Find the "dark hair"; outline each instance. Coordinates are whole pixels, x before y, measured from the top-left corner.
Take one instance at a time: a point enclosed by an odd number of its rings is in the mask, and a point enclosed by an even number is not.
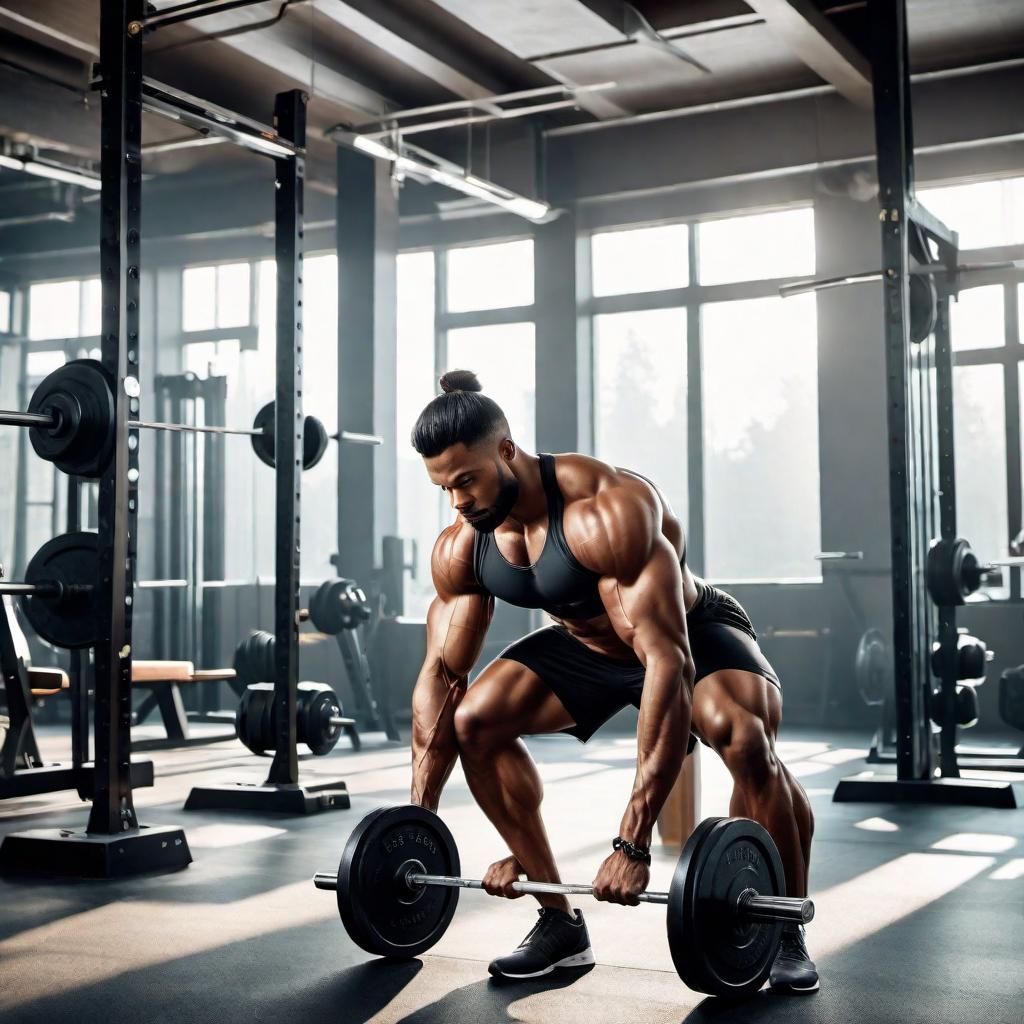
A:
[[[426,406],[415,423],[411,437],[413,447],[422,457],[433,457],[455,444],[462,442],[468,447],[489,436],[500,426],[507,432],[508,426],[504,413],[494,400],[482,394],[482,387],[475,374],[468,370],[449,370],[438,381],[443,392]]]

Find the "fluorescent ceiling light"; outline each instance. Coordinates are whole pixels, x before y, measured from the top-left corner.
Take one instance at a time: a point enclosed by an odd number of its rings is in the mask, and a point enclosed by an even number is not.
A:
[[[77,185],[97,191],[101,189],[101,181],[98,177],[73,169],[32,159],[21,159],[5,155],[0,155],[0,166],[67,183]]]
[[[398,171],[425,178],[464,194],[498,206],[513,214],[535,222],[541,222],[551,215],[551,207],[546,203],[523,196],[468,173],[452,163],[446,167],[432,165],[424,160],[410,157],[376,139],[352,134],[348,139],[353,147],[373,157],[392,161]]]

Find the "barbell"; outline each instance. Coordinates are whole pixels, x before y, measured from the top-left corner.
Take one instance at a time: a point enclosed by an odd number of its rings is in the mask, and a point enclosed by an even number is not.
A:
[[[766,829],[747,818],[710,818],[702,820],[686,842],[667,892],[645,892],[638,895],[640,902],[665,905],[668,943],[676,971],[689,988],[710,994],[735,997],[753,994],[765,983],[778,950],[784,923],[806,924],[815,916],[811,899],[786,897],[783,866],[777,849]],[[453,918],[460,888],[482,889],[481,880],[461,877],[458,850],[449,829],[439,817],[423,807],[408,805],[372,810],[354,829],[343,851],[337,874],[317,873],[312,881],[317,888],[336,892],[340,917],[351,939],[369,954],[411,959],[438,943]],[[593,895],[592,886],[522,881],[512,883],[517,892]]]
[[[36,453],[65,473],[95,479],[102,475],[112,455],[116,429],[116,412],[112,379],[100,362],[90,359],[72,360],[51,372],[34,391],[27,411],[0,410],[0,424],[28,428],[30,440]],[[259,410],[252,427],[186,424],[132,419],[127,422],[128,428],[193,433],[249,436],[255,453],[266,465],[275,466],[274,437],[276,406],[272,401]],[[342,430],[329,435],[322,422],[314,416],[306,416],[303,425],[303,468],[308,469],[320,462],[329,440],[364,445],[381,445],[384,439],[377,435]],[[134,411],[137,407],[141,389],[137,378],[127,377],[122,385]]]

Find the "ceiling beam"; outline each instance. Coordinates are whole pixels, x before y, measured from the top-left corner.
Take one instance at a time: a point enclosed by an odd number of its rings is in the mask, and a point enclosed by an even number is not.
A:
[[[324,62],[324,55],[311,50],[311,38],[308,20],[302,17],[304,8],[300,5],[289,9],[290,15],[277,24],[266,27],[257,27],[266,23],[266,10],[245,7],[209,15],[180,29],[185,32],[216,35],[222,32],[253,26],[254,31],[220,37],[219,43],[279,72],[309,90],[311,94],[341,107],[345,118],[353,122],[381,116],[396,105],[372,89],[345,74],[333,64]],[[161,49],[161,33],[156,36],[155,49]],[[171,27],[166,30],[168,37],[179,28]]]
[[[870,62],[809,0],[747,0],[748,5],[764,18],[770,29],[784,41],[795,55],[854,104],[869,109],[873,101]]]
[[[502,84],[481,67],[468,72],[463,61],[463,67],[456,67],[450,56],[443,55],[443,44],[424,41],[417,26],[408,24],[400,12],[378,2],[367,5],[356,0],[314,0],[315,12],[358,36],[366,42],[401,62],[409,68],[460,99],[479,99],[504,90]],[[365,12],[372,9],[373,16]]]
[[[709,69],[688,54],[685,50],[671,42],[651,26],[647,20],[639,10],[626,0],[578,0],[581,4],[598,16],[628,40],[638,44],[648,46],[659,52],[672,57],[703,73],[709,73]]]

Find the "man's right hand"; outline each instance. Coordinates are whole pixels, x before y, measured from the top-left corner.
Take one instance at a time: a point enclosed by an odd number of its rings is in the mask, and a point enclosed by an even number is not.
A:
[[[525,872],[522,866],[515,857],[511,855],[494,863],[488,868],[483,878],[483,887],[488,894],[495,896],[502,896],[510,899],[521,898],[524,894],[511,888],[512,883],[520,879]]]

